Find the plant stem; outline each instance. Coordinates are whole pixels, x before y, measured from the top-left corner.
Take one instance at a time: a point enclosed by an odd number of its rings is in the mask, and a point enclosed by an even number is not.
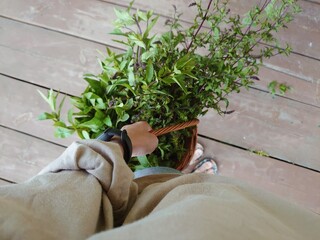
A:
[[[141,34],[142,36],[142,30],[140,26],[139,22],[136,17],[134,19],[138,28],[140,36]]]
[[[258,17],[259,15],[267,6],[271,1],[272,0],[265,0],[264,4],[263,5],[260,9],[258,13],[256,13],[252,19],[251,23],[249,25],[246,30],[244,34],[243,33],[240,39],[236,44],[231,50],[231,51],[235,49],[236,49],[237,46],[241,43],[243,39],[247,34],[251,28],[253,24],[256,19],[257,15]],[[226,56],[224,60],[228,59],[227,58]],[[260,1],[259,4],[260,6]]]
[[[138,45],[137,50],[137,64],[136,66],[140,67],[141,65],[141,49]],[[135,15],[134,19],[138,28],[139,34],[142,35],[142,30],[138,20],[136,16]],[[136,68],[135,70],[137,70]]]
[[[255,42],[245,54],[251,53],[249,52],[256,46],[258,45],[256,44],[260,44],[263,38],[262,36],[261,36],[258,41]],[[280,20],[284,17],[288,10],[288,8],[286,8],[281,14],[279,20],[280,23],[282,21]],[[271,26],[271,30],[270,28],[268,32],[272,31],[272,29],[278,22],[279,21],[275,21]]]
[[[198,28],[194,35],[193,35],[189,45],[188,46],[186,50],[188,54],[190,48],[191,48],[192,45],[195,38],[199,32],[203,25],[206,20],[207,16],[208,13],[213,0],[210,0],[208,5],[204,16],[201,23]]]

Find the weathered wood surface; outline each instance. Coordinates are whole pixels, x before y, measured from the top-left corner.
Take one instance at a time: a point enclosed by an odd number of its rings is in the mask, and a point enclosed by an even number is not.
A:
[[[4,179],[0,179],[0,186],[2,186],[11,185],[13,183],[3,180]]]
[[[281,72],[275,71],[264,67],[260,67],[259,76],[260,80],[255,82],[253,86],[261,90],[268,91],[268,84],[275,80],[281,83],[285,83],[289,85],[291,89],[285,93],[285,97],[304,103],[318,107],[320,107],[320,79],[317,81],[312,83],[312,82],[303,81],[299,78]]]
[[[22,182],[30,178],[35,175],[43,168],[57,157],[63,152],[64,148],[60,146],[54,145],[45,141],[40,140],[30,136],[7,129],[0,127],[0,150],[1,154],[0,163],[0,174],[1,178],[6,179],[10,181],[17,182]]]
[[[320,0],[303,0],[305,1],[315,3],[320,4]]]
[[[81,93],[87,84],[80,78],[88,71],[93,73],[98,71],[99,68],[97,60],[97,49],[104,51],[104,46],[77,38],[51,31],[2,18],[0,18],[0,72],[4,74],[30,82],[45,86],[77,95]]]
[[[199,137],[199,141],[205,146],[205,156],[210,157],[214,157],[218,165],[220,175],[238,179],[247,182],[253,186],[267,190],[283,198],[305,207],[319,214],[320,214],[320,191],[316,190],[320,188],[320,173],[315,172],[266,157],[262,157],[252,153],[226,145],[203,138]]]
[[[312,106],[292,101],[288,99],[279,97],[273,98],[267,93],[256,91],[242,91],[241,93],[232,95],[230,99],[230,105],[229,110],[235,110],[235,112],[229,115],[221,116],[210,110],[205,116],[200,118],[199,133],[213,138],[248,149],[264,151],[274,157],[320,171],[320,109]]]
[[[1,100],[0,125],[4,126],[0,131],[1,141],[0,178],[21,182],[36,174],[40,169],[60,154],[67,145],[78,137],[62,140],[53,137],[53,129],[50,122],[36,120],[37,115],[49,109],[47,105],[37,93],[37,89],[53,88],[69,94],[76,95],[83,91],[86,84],[81,78],[83,73],[99,71],[96,59],[97,55],[96,48],[104,52],[104,44],[118,47],[107,33],[113,29],[112,22],[114,18],[113,8],[119,6],[128,6],[129,0],[108,1],[86,0],[65,0],[61,1],[35,0],[1,0],[0,6],[0,33],[0,73],[14,78],[6,77],[0,74],[0,96]],[[319,112],[320,102],[320,70],[319,66],[320,52],[320,41],[319,22],[320,2],[316,1],[300,1],[304,10],[280,37],[290,42],[298,54],[293,54],[287,59],[277,58],[266,63],[267,67],[262,68],[259,76],[261,80],[250,93],[242,93],[232,97],[230,109],[237,110],[234,114],[223,117],[210,113],[201,119],[200,133],[221,141],[233,144],[245,149],[262,150],[273,156],[283,160],[319,170],[320,144],[320,116]],[[320,204],[319,197],[319,173],[269,158],[262,158],[242,150],[204,139],[208,155],[214,154],[217,158],[222,175],[238,178],[252,183],[293,201],[319,213]],[[134,4],[141,9],[153,9],[164,16],[159,19],[161,25],[172,12],[171,4],[176,4],[177,8],[184,11],[184,20],[191,21],[187,17],[192,16],[192,9],[185,6],[193,0],[180,1],[170,0],[164,2],[136,0]],[[270,95],[260,91],[267,89],[267,84],[273,80],[289,83],[293,89],[286,97],[272,99]],[[236,11],[240,11],[251,5],[254,0],[246,1],[231,0]]]
[[[112,31],[113,27],[112,22],[114,18],[113,8],[118,6],[111,3],[92,1],[78,1],[72,0],[61,2],[27,0],[29,1],[16,1],[4,0],[0,6],[0,13],[4,16],[39,25],[56,30],[66,32],[70,34],[105,43],[115,46],[120,46],[110,40],[115,37],[107,34]],[[318,5],[309,2],[301,1],[304,11],[298,15],[294,22],[290,24],[288,29],[278,36],[284,41],[288,41],[292,46],[295,52],[303,55],[292,54],[290,58],[279,56],[265,62],[267,67],[313,82],[319,80],[320,70],[318,67],[319,62],[314,59],[309,59],[306,55],[320,60],[320,41],[316,41],[320,38],[320,33],[319,24],[320,18]],[[231,8],[238,12],[243,9],[248,9],[257,0],[248,1],[230,1]],[[156,5],[163,2],[156,3],[148,1],[141,5],[145,9],[155,9],[156,13],[161,8]],[[159,27],[155,31],[162,32],[164,28],[161,27],[165,21],[165,17],[161,17]],[[183,11],[188,12],[193,10],[187,10],[183,2],[183,6],[179,5]],[[193,16],[193,14],[187,14],[187,16]]]
[[[37,90],[45,92],[45,89],[23,82],[0,75],[0,86],[1,84],[0,93],[1,98],[0,109],[0,125],[23,132],[61,145],[68,146],[73,140],[77,139],[76,136],[65,139],[58,139],[53,136],[54,129],[51,122],[47,121],[41,121],[37,120],[38,115],[45,111],[50,111],[49,105],[43,100]],[[65,114],[68,107],[68,102],[66,99],[66,107],[64,112]]]
[[[98,55],[96,49],[103,51],[104,47],[102,45],[47,30],[6,19],[0,18],[1,33],[0,40],[1,44],[0,51],[0,68],[0,72],[19,79],[72,94],[77,95],[82,92],[87,84],[81,78],[84,72],[90,72],[94,73],[99,71],[98,64],[96,59]],[[320,92],[319,88],[320,80],[313,82],[315,83],[302,81],[298,78],[267,68],[262,68],[260,75],[261,81],[257,82],[257,85],[260,89],[267,90],[267,86],[270,81],[277,80],[280,82],[287,82],[293,89],[292,93],[288,92],[287,96],[302,102],[318,106],[320,105]],[[26,39],[26,41],[20,42],[21,38]],[[33,69],[37,69],[36,73]]]
[[[68,80],[64,77],[67,70],[76,73],[81,67],[95,69],[94,63],[83,66],[75,53],[77,50],[81,52],[81,44],[91,44],[90,42],[38,28],[9,20],[3,19],[3,24],[7,34],[0,36],[0,39],[4,39],[6,44],[13,44],[5,48],[11,50],[16,46],[20,47],[19,51],[5,55],[12,56],[12,61],[8,61],[8,58],[1,58],[0,70],[4,71],[5,73],[24,80],[51,87],[73,94],[80,92],[84,89],[85,82],[78,77]],[[47,111],[48,107],[36,92],[34,88],[20,85],[20,83],[13,89],[9,82],[6,88],[2,88],[3,93],[2,96],[7,96],[3,109],[7,109],[10,114],[3,114],[4,123],[12,128],[18,127],[18,129],[55,142],[59,142],[66,145],[71,141],[55,139],[52,134],[52,128],[48,122],[40,122],[35,120],[36,116],[43,111]],[[265,145],[271,146],[267,148],[271,150],[276,143],[270,137],[269,140],[273,145],[264,140],[262,141],[263,136],[258,136],[252,137],[252,142],[256,143],[267,142],[266,144],[249,146],[239,141],[232,140],[232,143],[238,144],[244,147],[251,147],[262,148],[273,156],[279,157],[288,161],[301,162],[301,154],[295,152],[304,148],[295,148],[292,153],[270,150],[265,149]],[[305,95],[314,96],[311,98],[319,100],[319,85],[309,84],[298,80],[295,82],[310,86],[306,89],[294,86],[293,89],[299,89],[297,93],[299,95],[300,89]],[[251,99],[252,103],[256,103],[263,102],[265,115],[274,116],[270,110],[273,104],[278,102],[272,101],[269,95],[264,101],[261,101],[260,95],[256,94],[254,98]],[[256,124],[255,129],[265,129],[265,122],[273,123],[273,120],[262,117],[255,120]],[[16,107],[16,102],[11,99],[15,96],[15,89],[30,89],[24,92],[24,96],[19,94],[22,104]],[[15,33],[19,33],[18,39],[24,38],[29,40],[20,45],[9,38]],[[317,108],[308,112],[302,117],[314,119],[317,122]],[[278,135],[279,130],[271,126],[268,127],[269,135]],[[246,115],[251,116],[257,109],[248,107]],[[17,58],[17,52],[28,53],[29,59],[25,54],[23,58]],[[320,142],[315,141],[309,145],[308,141],[301,145],[316,146]],[[30,106],[41,106],[33,111],[29,112]],[[60,44],[55,48],[51,48],[58,39]],[[316,158],[318,152],[316,148],[316,152],[309,152],[314,155],[312,159]],[[308,93],[310,88],[313,88],[313,95]],[[281,131],[287,131],[289,129],[286,125]],[[287,102],[283,106],[285,112],[287,109]],[[319,166],[316,164],[311,163],[306,166]],[[42,131],[44,126],[50,130],[46,131]],[[90,51],[94,52],[94,47],[90,47]],[[78,47],[69,49],[70,45]],[[15,66],[20,66],[18,72]],[[314,125],[310,125],[310,129],[313,129]],[[254,127],[249,130],[255,132]],[[32,120],[27,122],[28,117]],[[292,160],[291,156],[296,156]],[[39,104],[34,105],[35,101]],[[28,59],[25,61],[19,59]],[[40,69],[35,72],[34,69]],[[227,138],[233,138],[232,135]],[[45,73],[41,72],[45,69]],[[294,111],[300,111],[296,109]]]
[[[292,102],[291,100],[279,97],[273,99],[269,94],[254,90],[232,96],[230,109],[236,109],[235,113],[223,117],[211,112],[201,118],[199,133],[249,149],[262,150],[275,157],[311,168],[320,170],[320,162],[318,156],[320,156],[320,109],[300,103]],[[37,93],[35,87],[26,83],[0,76],[1,88],[0,92],[3,97],[0,119],[2,124],[8,127],[31,134],[38,137],[67,146],[77,137],[65,139],[57,139],[53,137],[53,128],[49,121],[39,121],[35,118],[43,111],[49,108],[47,105]],[[25,89],[19,96],[15,96],[16,89]]]

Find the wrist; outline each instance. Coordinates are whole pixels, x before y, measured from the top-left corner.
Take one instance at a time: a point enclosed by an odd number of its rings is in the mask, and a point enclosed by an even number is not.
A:
[[[117,142],[121,146],[123,153],[124,160],[128,163],[131,157],[132,153],[132,144],[130,139],[127,134],[127,131],[125,130],[121,131],[121,130],[109,128],[110,129],[107,129],[96,139],[108,142],[113,141]]]
[[[118,136],[113,136],[109,142],[115,143],[118,144],[121,150],[122,156],[124,153],[124,149],[123,144],[120,137]]]

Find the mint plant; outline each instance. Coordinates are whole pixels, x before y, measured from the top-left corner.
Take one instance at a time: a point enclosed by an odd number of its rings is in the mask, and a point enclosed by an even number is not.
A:
[[[45,100],[50,104],[52,113],[43,113],[39,118],[52,120],[56,129],[55,133],[56,137],[66,137],[75,132],[82,138],[95,138],[107,127],[121,128],[123,125],[142,120],[149,122],[154,129],[190,120],[205,114],[209,108],[214,109],[220,114],[227,113],[229,94],[251,86],[257,78],[258,72],[263,60],[279,54],[289,55],[291,48],[287,45],[283,48],[274,34],[286,26],[300,9],[295,0],[263,0],[259,5],[253,6],[251,10],[243,16],[232,14],[228,6],[228,2],[220,0],[210,0],[207,6],[202,6],[201,2],[192,3],[189,7],[194,7],[198,10],[193,22],[186,28],[182,27],[180,16],[175,8],[174,17],[166,21],[166,31],[161,34],[153,32],[155,26],[159,17],[151,11],[143,12],[138,10],[132,11],[132,2],[127,10],[114,10],[117,18],[114,23],[115,28],[112,34],[120,37],[115,41],[123,45],[124,49],[122,53],[116,53],[107,47],[107,56],[100,60],[101,73],[97,75],[89,74],[84,75],[84,79],[89,84],[80,96],[71,97],[71,101],[75,109],[69,110],[67,123],[62,120],[60,114],[62,103],[57,107],[57,95],[50,90],[47,97],[42,94]],[[163,136],[159,140],[159,146],[156,152],[150,156],[132,160],[130,166],[134,169],[158,165],[174,167],[184,153],[184,140],[189,134],[188,130],[184,130]]]

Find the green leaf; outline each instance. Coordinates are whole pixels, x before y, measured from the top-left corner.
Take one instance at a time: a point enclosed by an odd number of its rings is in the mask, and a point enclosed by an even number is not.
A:
[[[45,112],[43,113],[38,116],[38,120],[42,120],[55,119],[56,118],[55,115],[47,113],[48,112]]]
[[[73,129],[71,129],[63,127],[56,127],[55,129],[54,136],[58,138],[65,138],[70,136],[76,131]]]
[[[145,32],[143,36],[143,38],[147,38],[148,37],[150,32],[155,25],[158,20],[159,16],[156,16],[156,17],[152,19]]]
[[[175,98],[173,96],[166,92],[154,89],[151,89],[150,92],[154,94],[159,94],[167,96],[171,98]]]
[[[102,98],[99,98],[96,100],[97,102],[95,107],[98,109],[102,109],[103,110],[107,108],[106,104],[105,103]]]
[[[64,122],[60,121],[56,121],[54,124],[55,127],[59,127],[68,128]]]
[[[190,54],[187,54],[185,55],[178,60],[175,65],[177,69],[181,69],[191,61],[193,61],[193,60],[190,56]]]
[[[215,27],[213,33],[213,37],[215,40],[219,40],[220,31],[219,28]]]
[[[72,124],[74,124],[73,121],[73,113],[74,115],[73,109],[69,109],[68,112],[68,122]]]
[[[176,79],[178,78],[173,77],[172,80],[177,83],[184,92],[186,94],[188,94],[188,92],[185,86],[186,85],[184,81],[180,80]]]
[[[153,64],[151,60],[149,60],[147,64],[146,71],[146,82],[149,83],[152,81],[154,75],[154,71]]]
[[[125,60],[124,60],[120,63],[119,70],[119,71],[123,71],[127,65],[127,61]]]
[[[128,34],[121,31],[121,29],[117,28],[116,28],[111,32],[110,33],[111,35],[115,35],[124,36],[126,37]]]
[[[155,55],[155,50],[154,48],[150,48],[152,49],[148,49],[150,50],[145,52],[141,55],[141,61],[144,62],[145,62],[152,57],[156,56]]]
[[[250,14],[248,13],[247,12],[247,16],[242,19],[242,24],[246,26],[249,26],[252,22],[253,20]]]
[[[86,122],[79,124],[78,127],[83,128],[88,128],[92,131],[94,132],[98,132],[103,125],[103,123],[100,119],[94,118]]]
[[[291,87],[285,83],[280,83],[279,86],[279,90],[281,95],[284,95],[287,91],[291,89]]]
[[[276,88],[278,84],[278,82],[274,80],[275,81],[273,81],[268,84],[268,88],[271,94],[274,95],[275,95],[276,91]]]
[[[88,93],[83,94],[86,99],[88,99],[92,106],[97,109],[106,109],[106,105],[103,100],[102,98],[101,98],[97,95],[91,92],[86,92]]]
[[[123,26],[129,26],[135,24],[135,22],[133,18],[129,13],[129,12],[116,9],[114,9],[116,15],[118,19],[115,21],[116,25]]]
[[[83,98],[75,97],[71,97],[70,100],[72,104],[73,105],[79,109],[84,109],[86,106],[82,99]]]
[[[179,70],[176,66],[175,64],[174,67],[174,73],[178,75],[181,75],[182,74],[181,70]]]
[[[137,14],[141,20],[142,19],[143,21],[147,21],[148,19],[147,14],[138,10],[137,9]]]
[[[59,105],[58,110],[58,114],[57,112],[58,118],[60,118],[60,114],[65,100],[66,96],[65,95]]]
[[[91,78],[93,77],[89,77],[85,75],[84,76],[84,80],[87,81],[91,89],[89,89],[97,94],[102,95],[103,91],[101,87],[100,81],[96,81],[98,80]],[[94,76],[95,78],[97,77],[95,76]]]
[[[89,133],[85,130],[82,130],[82,135],[84,138],[85,139],[90,139]]]
[[[268,17],[270,17],[274,15],[275,8],[274,10],[274,8],[275,0],[272,0],[272,1],[268,3],[268,5],[264,8],[266,9],[264,9]]]
[[[128,67],[128,74],[127,72],[128,76],[128,81],[130,86],[135,86],[135,76],[133,71],[133,67]]]
[[[109,115],[103,120],[103,124],[104,123],[109,127],[113,127],[112,121]]]
[[[130,40],[131,40],[138,46],[144,49],[146,49],[146,46],[144,42],[138,38],[137,37],[137,36],[131,34],[128,36]]]
[[[58,95],[58,92],[55,96],[53,91],[51,88],[48,92],[47,96],[46,96],[39,90],[37,90],[38,92],[41,96],[49,105],[51,109],[51,110],[55,112],[56,110],[56,99]]]
[[[115,39],[112,39],[113,42],[115,42],[119,43],[128,47],[131,47],[130,44],[124,41]]]
[[[120,122],[126,122],[129,118],[130,117],[129,114],[125,113],[122,117],[119,118],[117,123]]]
[[[134,103],[133,99],[131,98],[127,100],[123,107],[124,110],[127,111],[131,109],[133,107]]]

